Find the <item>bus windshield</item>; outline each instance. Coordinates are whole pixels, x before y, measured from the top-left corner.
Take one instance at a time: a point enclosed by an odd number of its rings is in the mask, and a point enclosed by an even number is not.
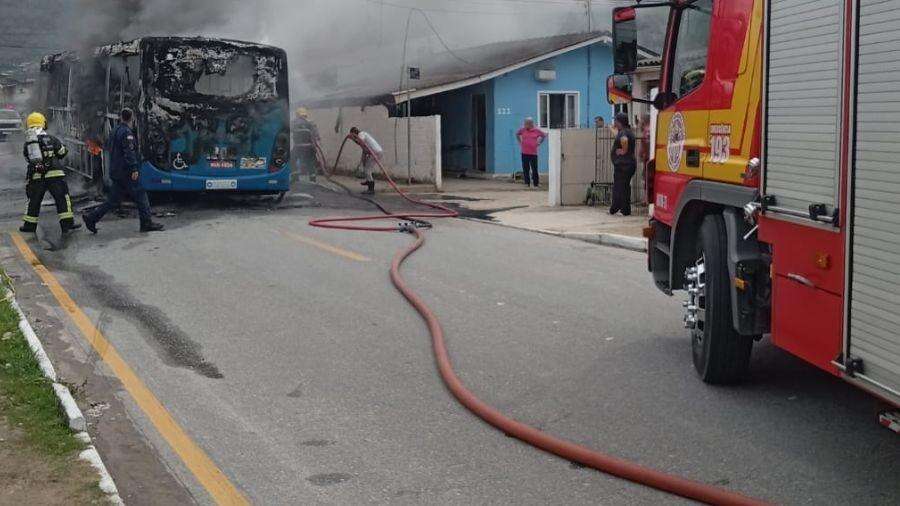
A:
[[[245,46],[223,42],[209,43],[181,42],[158,46],[153,56],[153,71],[149,84],[157,90],[161,96],[178,101],[194,101],[200,98],[250,102],[270,101],[280,98],[277,83],[280,67],[283,63],[278,55],[261,47]]]

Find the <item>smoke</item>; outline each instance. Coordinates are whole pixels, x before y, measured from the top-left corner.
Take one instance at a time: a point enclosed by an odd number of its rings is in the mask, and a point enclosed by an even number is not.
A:
[[[310,100],[348,88],[345,93],[365,92],[367,82],[381,86],[390,82],[399,82],[405,48],[407,64],[425,67],[438,59],[444,65],[465,66],[458,59],[446,58],[452,51],[494,42],[586,31],[589,25],[586,3],[550,1],[546,3],[495,0],[73,0],[75,7],[72,40],[74,45],[83,48],[150,35],[173,35],[233,38],[276,45],[288,51],[292,72],[292,95],[301,100]],[[609,5],[596,0],[591,25],[595,29],[609,29]]]
[[[196,0],[187,2],[180,0],[73,0],[75,12],[72,25],[73,30],[72,41],[79,49],[151,35],[186,35],[237,36],[232,28],[241,28],[240,33],[247,35],[260,33],[261,28],[253,23],[258,20],[253,14],[254,3],[235,0]]]

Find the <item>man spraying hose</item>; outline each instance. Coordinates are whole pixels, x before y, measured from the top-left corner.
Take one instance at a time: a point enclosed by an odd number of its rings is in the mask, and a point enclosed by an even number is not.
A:
[[[360,130],[356,127],[352,127],[350,131],[350,138],[358,145],[362,148],[362,156],[361,163],[365,172],[365,181],[361,184],[367,187],[365,194],[371,195],[375,193],[375,185],[373,173],[376,166],[383,158],[383,150],[380,144],[374,138],[371,134]],[[373,159],[374,156],[378,160]]]
[[[26,194],[28,198],[28,206],[23,225],[19,230],[24,233],[32,233],[36,231],[42,202],[47,191],[54,197],[61,228],[64,233],[80,228],[80,224],[75,224],[71,200],[65,178],[62,161],[68,154],[67,148],[55,137],[45,132],[47,121],[43,114],[35,112],[28,116],[26,123],[27,130],[23,153],[28,165],[26,180]]]

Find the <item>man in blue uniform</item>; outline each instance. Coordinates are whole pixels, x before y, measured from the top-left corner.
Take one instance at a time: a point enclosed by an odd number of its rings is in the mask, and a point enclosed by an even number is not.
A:
[[[24,233],[36,233],[42,202],[46,192],[50,192],[55,201],[60,225],[63,233],[80,228],[80,224],[75,224],[71,201],[65,178],[62,161],[68,154],[67,148],[55,137],[45,132],[47,121],[43,114],[35,112],[28,116],[26,124],[27,128],[26,137],[23,153],[28,165],[26,180],[26,195],[28,199],[28,205],[23,225],[19,230]]]
[[[109,171],[112,182],[109,194],[106,201],[91,212],[83,216],[84,223],[87,229],[93,233],[97,233],[96,225],[108,211],[118,208],[123,198],[127,196],[137,204],[140,220],[140,229],[141,233],[160,231],[164,229],[163,225],[153,222],[147,193],[140,184],[140,174],[135,135],[133,130],[134,114],[130,109],[124,108],[120,114],[120,122],[108,141],[109,159],[110,164]]]

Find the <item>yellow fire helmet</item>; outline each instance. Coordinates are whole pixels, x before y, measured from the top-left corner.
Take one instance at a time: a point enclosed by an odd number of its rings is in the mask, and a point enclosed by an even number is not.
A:
[[[33,112],[27,117],[26,122],[26,126],[28,129],[37,128],[46,129],[47,121],[44,115],[38,112]]]
[[[303,118],[307,118],[309,115],[309,111],[304,107],[300,107],[296,109],[296,113],[297,117]]]

